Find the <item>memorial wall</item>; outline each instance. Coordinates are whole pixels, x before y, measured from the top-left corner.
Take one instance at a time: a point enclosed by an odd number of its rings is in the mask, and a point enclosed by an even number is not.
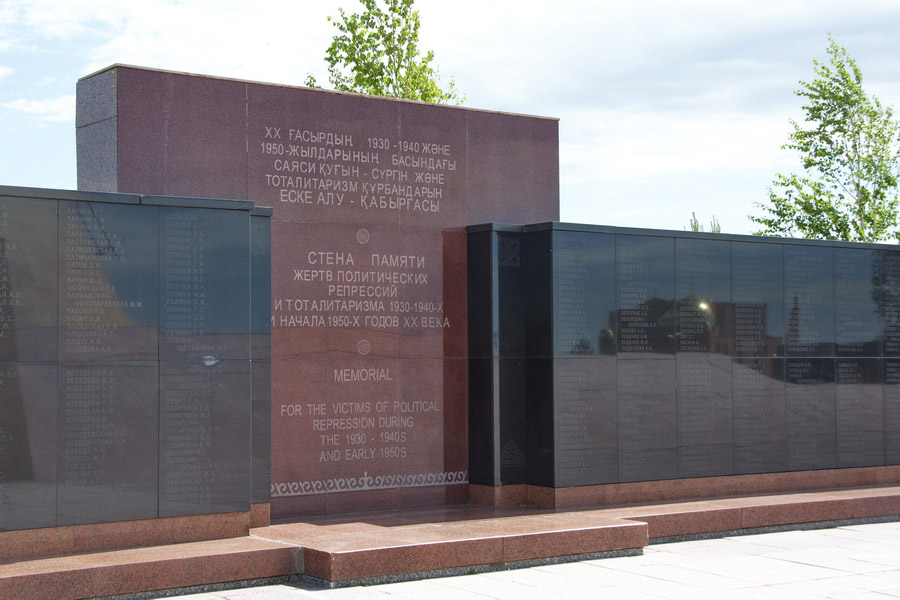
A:
[[[269,212],[245,201],[209,200],[0,187],[0,531],[192,515],[249,511],[262,479],[268,478],[268,432],[270,390],[266,376],[268,333]]]
[[[558,124],[556,120],[324,91],[116,66],[82,79],[77,86],[78,188],[88,190],[247,199],[272,208],[272,350],[271,509],[274,516],[468,502],[469,472],[467,416],[466,224],[491,221],[534,222],[558,219]]]
[[[469,227],[470,421],[472,436],[471,482],[484,485],[526,484],[559,487],[684,478],[900,464],[900,249],[895,246],[642,230],[552,223],[528,226],[489,225]]]

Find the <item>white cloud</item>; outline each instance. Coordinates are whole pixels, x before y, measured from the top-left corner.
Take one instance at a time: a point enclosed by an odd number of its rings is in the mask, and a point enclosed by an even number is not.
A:
[[[7,109],[33,115],[41,120],[55,122],[73,121],[75,112],[75,95],[66,95],[59,98],[38,100],[22,98],[4,103],[2,106]]]
[[[0,81],[14,73],[15,69],[1,65],[0,66]]]

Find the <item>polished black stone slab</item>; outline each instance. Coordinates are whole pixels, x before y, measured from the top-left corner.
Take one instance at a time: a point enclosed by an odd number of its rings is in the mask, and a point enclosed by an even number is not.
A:
[[[786,359],[785,368],[786,379],[785,398],[786,414],[787,466],[789,470],[820,469],[835,468],[837,464],[834,358],[806,358],[802,359]]]
[[[900,254],[884,246],[636,230],[554,223],[521,227],[498,225],[474,227],[469,234],[469,276],[470,338],[486,355],[500,347],[513,362],[470,364],[470,427],[473,438],[488,434],[489,438],[469,445],[475,473],[496,463],[475,454],[495,452],[498,431],[507,431],[501,445],[511,443],[504,458],[525,457],[515,476],[502,481],[560,487],[602,483],[880,465],[900,463],[900,364],[881,359],[900,347],[900,294]],[[553,337],[552,375],[546,375],[544,343]],[[499,264],[500,238],[504,241],[505,264]],[[606,337],[595,332],[607,324]],[[491,252],[493,263],[479,253]],[[553,381],[549,391],[543,376]]]
[[[541,296],[541,290],[529,288],[529,272],[523,245],[523,234],[499,232],[495,238],[497,267],[496,280],[500,291],[499,300],[500,309],[497,316],[499,333],[499,353],[501,357],[523,357],[526,353],[526,328],[525,324],[527,304],[532,301],[539,301],[535,296]]]
[[[552,404],[544,402],[535,407],[528,405],[528,387],[529,369],[535,368],[533,362],[522,358],[499,358],[499,390],[503,397],[512,400],[500,405],[499,418],[499,426],[497,430],[500,452],[499,458],[500,480],[503,485],[529,483],[533,481],[552,482],[552,464],[547,460],[552,458],[552,448],[548,448],[548,443],[552,443],[540,436],[540,429],[533,432],[531,428],[532,423],[552,424]],[[541,437],[529,440],[536,433]],[[534,408],[539,409],[539,413],[533,412]]]
[[[825,246],[806,246],[787,244],[784,246],[785,316],[786,326],[785,337],[787,356],[834,356],[834,303],[833,248]]]
[[[880,277],[878,259],[879,251],[850,248],[834,248],[834,296],[835,350],[837,356],[857,356],[876,357],[882,355],[882,337],[884,330],[883,313],[878,290]]]
[[[876,290],[877,300],[876,304],[884,322],[883,347],[883,356],[900,356],[900,253],[890,252],[881,250],[876,253],[876,275],[877,279]]]
[[[468,357],[468,393],[469,469],[469,479],[472,484],[491,485],[500,485],[500,456],[496,449],[496,441],[499,435],[499,424],[494,409],[499,406],[499,391],[495,383],[495,375],[499,373],[499,360],[488,357]]]
[[[775,358],[735,358],[732,367],[733,396],[734,474],[767,473],[787,470],[786,453],[784,359]]]
[[[733,452],[732,359],[728,357],[721,357],[690,353],[679,353],[676,360],[677,372],[677,407],[678,477],[696,477],[734,474]]]
[[[160,263],[159,352],[160,360],[236,359],[250,359],[250,254],[249,250],[250,220],[249,212],[241,210],[218,210],[159,206]]]
[[[55,361],[57,357],[57,205],[56,200],[0,196],[0,361]]]
[[[884,443],[885,465],[900,464],[900,360],[894,359],[883,359],[883,411]]]
[[[227,361],[206,359],[180,362],[165,361],[160,363],[159,388],[159,517],[249,510],[251,494],[251,361]]]
[[[676,362],[674,358],[619,359],[617,363],[619,478],[621,482],[677,478],[677,441],[676,386]]]
[[[158,464],[157,457],[159,423],[158,402],[158,367],[156,362],[135,362],[79,363],[59,363],[58,376],[58,453],[57,526],[152,518],[157,517]]]
[[[729,356],[733,339],[732,322],[730,241],[679,238],[675,240],[675,273],[678,322],[676,351],[682,353],[711,353]]]
[[[734,341],[733,350],[735,356],[758,357],[784,356],[784,279],[783,248],[782,244],[770,244],[733,241],[731,245],[731,280],[734,324],[733,329]]]
[[[156,209],[132,204],[63,201],[59,203],[59,357],[60,361],[156,360],[158,351],[158,248],[156,224]]]
[[[837,461],[839,467],[879,466],[884,464],[884,414],[882,361],[874,358],[841,358],[835,360],[837,447]]]
[[[497,267],[495,250],[496,236],[492,231],[486,231],[467,235],[467,255],[479,258],[467,262],[468,352],[470,359],[494,356],[499,343],[499,332],[497,328],[497,314],[499,310],[499,298],[495,288]],[[470,396],[472,392],[472,384],[470,379]]]
[[[268,502],[270,498],[271,476],[271,277],[271,210],[256,209],[251,215],[250,224],[251,230],[250,263],[252,385],[252,503]]]
[[[607,356],[616,355],[616,236],[600,234],[586,236],[575,232],[554,232],[552,252],[553,320],[553,353],[557,356],[603,355]]]
[[[553,362],[554,433],[555,487],[585,485],[593,485],[618,482],[618,424],[617,419],[618,403],[616,367],[616,359],[607,357],[588,356],[557,358]]]
[[[253,503],[268,502],[270,498],[271,478],[271,360],[253,360],[252,365],[252,491],[251,499]]]
[[[0,363],[0,531],[56,526],[56,473],[57,423],[56,402],[57,368],[55,364]]]
[[[617,347],[619,356],[654,354],[671,354],[675,353],[676,317],[674,269],[674,239],[669,237],[658,237],[627,235],[618,235],[616,239],[617,299]]]

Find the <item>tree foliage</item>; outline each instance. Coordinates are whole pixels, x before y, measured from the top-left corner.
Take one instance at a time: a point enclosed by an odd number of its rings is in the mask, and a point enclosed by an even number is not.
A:
[[[692,217],[689,223],[691,232],[705,232],[703,225],[696,216],[695,212],[692,212]],[[713,214],[710,224],[710,232],[715,233],[721,233],[721,225]]]
[[[330,83],[336,90],[440,103],[461,103],[465,98],[456,91],[452,79],[446,88],[440,88],[438,71],[432,65],[434,54],[431,50],[421,57],[418,48],[420,21],[418,11],[412,9],[413,0],[360,0],[364,8],[363,12],[349,15],[339,8],[340,19],[329,18],[338,30],[326,52]],[[306,84],[318,88],[315,78],[309,75]]]
[[[900,124],[893,119],[892,109],[864,91],[862,74],[855,60],[829,35],[828,64],[814,60],[816,78],[810,82],[800,81],[801,88],[794,93],[805,99],[803,124],[791,120],[793,131],[783,148],[800,152],[804,174],[777,174],[769,193],[769,204],[756,203],[766,213],[761,216],[750,215],[750,219],[762,228],[755,234],[870,242],[898,237],[898,176],[900,172]]]

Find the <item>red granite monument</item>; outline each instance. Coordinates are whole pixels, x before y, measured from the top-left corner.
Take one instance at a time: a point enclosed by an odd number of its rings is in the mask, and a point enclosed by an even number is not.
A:
[[[463,503],[468,501],[466,297],[466,224],[551,221],[559,218],[557,120],[115,65],[78,83],[77,136],[79,189],[86,190],[253,200],[257,206],[272,206],[272,399],[271,510],[274,517],[321,513]],[[270,499],[254,496],[255,504]]]

